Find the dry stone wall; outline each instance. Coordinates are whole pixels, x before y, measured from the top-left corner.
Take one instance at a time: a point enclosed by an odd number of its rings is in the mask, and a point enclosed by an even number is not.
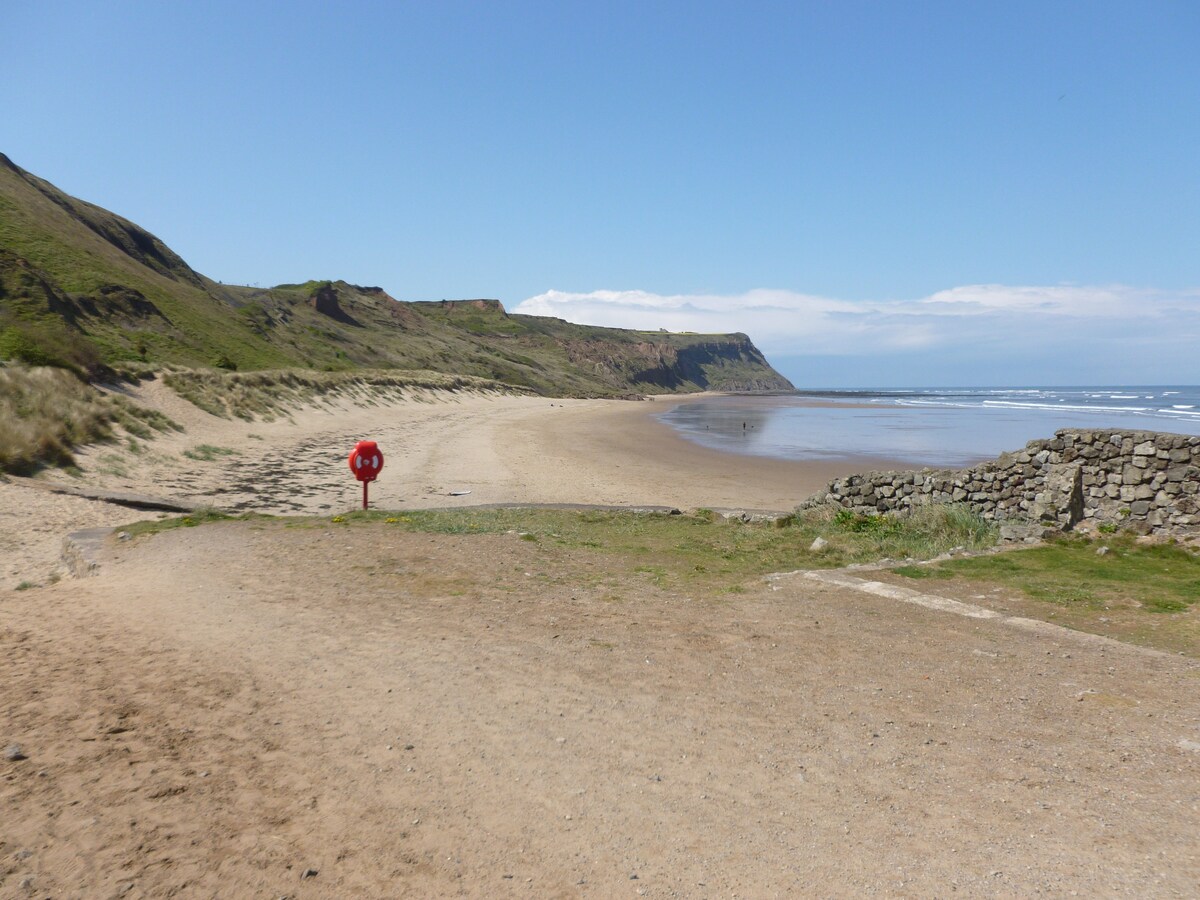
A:
[[[1050,439],[1031,441],[1024,449],[966,469],[868,473],[837,479],[802,505],[807,507],[831,502],[864,513],[905,512],[918,505],[934,503],[961,503],[998,522],[1037,523],[1066,530],[1087,519],[1099,525],[1109,523],[1143,533],[1181,533],[1200,530],[1200,437],[1153,432],[1060,430]]]

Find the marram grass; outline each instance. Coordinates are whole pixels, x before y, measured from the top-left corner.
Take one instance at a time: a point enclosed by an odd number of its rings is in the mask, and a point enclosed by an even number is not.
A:
[[[163,381],[178,394],[200,408],[214,415],[248,420],[276,418],[305,405],[347,399],[368,403],[411,397],[423,391],[460,391],[522,393],[527,392],[493,380],[428,371],[362,370],[335,372],[295,369],[268,370],[244,372],[182,369],[166,371]]]
[[[31,474],[44,466],[67,466],[73,463],[72,449],[85,444],[114,439],[118,427],[132,436],[147,438],[157,431],[177,430],[179,426],[161,414],[141,407],[122,397],[106,394],[87,384],[67,370],[55,367],[31,367],[9,365],[0,367],[0,471],[21,475]]]

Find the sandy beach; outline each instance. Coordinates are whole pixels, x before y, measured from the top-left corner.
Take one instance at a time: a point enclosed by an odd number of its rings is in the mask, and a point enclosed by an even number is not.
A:
[[[0,608],[0,897],[489,897],[1098,896],[1188,897],[1200,881],[1200,710],[1196,662],[1014,618],[965,616],[791,574],[749,580],[732,593],[673,588],[595,547],[563,548],[516,534],[425,534],[378,524],[246,520],[101,543],[94,577],[53,579],[63,532],[154,516],[13,481],[0,485],[5,586]],[[308,410],[274,423],[227,422],[205,415],[152,383],[140,395],[187,427],[135,451],[97,446],[80,457],[87,486],[284,515],[352,510],[360,499],[343,458],[356,439],[375,438],[389,455],[372,503],[397,510],[475,503],[592,503],[786,510],[846,466],[806,466],[725,456],[685,443],[651,418],[658,404],[430,394],[380,408]]]
[[[284,515],[328,515],[360,507],[361,491],[344,461],[357,440],[374,439],[385,454],[385,470],[370,488],[371,508],[400,510],[498,504],[582,504],[787,511],[840,474],[893,466],[888,461],[849,457],[839,462],[792,462],[721,453],[689,442],[653,418],[655,413],[685,398],[656,398],[644,401],[564,400],[494,394],[416,392],[408,399],[366,407],[343,402],[301,409],[273,422],[218,418],[195,407],[155,381],[125,392],[131,399],[168,414],[185,431],[159,435],[136,452],[121,443],[96,445],[78,453],[81,478],[49,473],[39,481],[16,479],[0,484],[0,588],[44,581],[56,571],[62,536],[77,529],[125,524],[154,514],[46,491],[44,481],[72,487],[143,495],[229,511]]]

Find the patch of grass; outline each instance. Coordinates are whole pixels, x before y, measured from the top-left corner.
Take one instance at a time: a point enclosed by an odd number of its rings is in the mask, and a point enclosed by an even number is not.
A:
[[[127,477],[129,473],[126,461],[120,454],[110,453],[100,457],[100,464],[96,470],[102,474],[107,474],[119,477]]]
[[[201,444],[183,451],[182,455],[187,458],[199,461],[213,461],[218,458],[234,455],[239,455],[238,451],[228,448],[205,444]]]
[[[935,573],[930,571],[928,567],[913,565],[903,565],[905,566],[894,567],[891,571],[908,578],[917,579],[936,577]]]
[[[1019,590],[1029,597],[1063,606],[1081,606],[1092,609],[1131,607],[1154,613],[1181,612],[1200,600],[1200,555],[1177,544],[1138,545],[1132,536],[1116,536],[1097,542],[1081,538],[1063,538],[1043,546],[982,557],[960,559],[919,567],[929,578],[962,578],[989,582]],[[1109,552],[1100,556],[1095,552],[1103,544]],[[908,569],[896,569],[897,574],[909,575]]]
[[[180,528],[189,528],[224,521],[253,521],[268,520],[275,517],[258,514],[247,514],[231,515],[215,509],[202,508],[186,515],[153,520],[145,520],[122,526],[115,530],[127,532],[131,538],[140,536],[156,534]]]
[[[23,580],[15,587],[15,591],[24,591],[36,587],[35,583],[29,581]]]
[[[836,506],[819,507],[799,513],[796,527],[814,529],[830,543],[821,554],[837,565],[888,558],[927,560],[954,548],[981,549],[995,545],[998,528],[963,505],[947,504],[916,507],[909,515],[864,515]]]

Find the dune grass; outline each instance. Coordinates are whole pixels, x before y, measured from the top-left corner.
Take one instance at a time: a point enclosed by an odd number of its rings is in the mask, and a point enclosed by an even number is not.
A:
[[[167,371],[164,375],[164,383],[196,406],[214,415],[252,421],[258,419],[270,421],[304,405],[329,401],[348,400],[369,405],[388,400],[412,396],[426,390],[522,393],[519,389],[492,380],[427,371],[365,370],[334,372],[294,369],[241,372],[184,369]]]
[[[122,397],[101,392],[67,370],[55,367],[31,367],[8,365],[0,369],[0,471],[21,475],[29,475],[46,466],[68,466],[74,463],[72,449],[81,445],[118,438],[118,430],[138,438],[148,439],[156,432],[179,429],[178,425],[162,414],[139,406]]]

